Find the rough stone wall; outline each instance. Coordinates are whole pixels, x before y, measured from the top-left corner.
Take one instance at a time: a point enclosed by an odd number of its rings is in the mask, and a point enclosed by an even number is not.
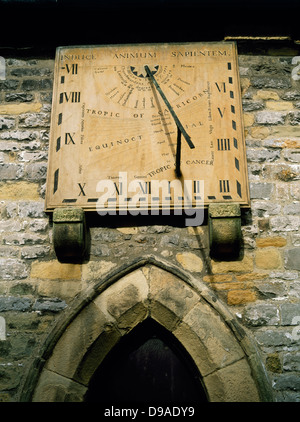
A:
[[[45,177],[46,179],[54,59],[19,58],[7,58],[5,77],[0,81],[0,317],[0,401],[16,401],[26,367],[37,347],[62,311],[70,306],[74,297],[110,271],[139,256],[152,254],[162,257],[203,280],[227,306],[257,341],[274,388],[274,395],[277,401],[300,401],[300,237],[299,233],[300,217],[300,89],[297,52],[289,51],[279,52],[274,49],[265,55],[239,55],[251,198],[251,211],[244,216],[242,229],[244,240],[243,256],[234,261],[213,261],[208,256],[207,225],[197,228],[168,225],[135,226],[112,228],[94,224],[91,228],[91,247],[89,259],[83,264],[62,264],[57,261],[52,244],[52,225],[44,211]]]

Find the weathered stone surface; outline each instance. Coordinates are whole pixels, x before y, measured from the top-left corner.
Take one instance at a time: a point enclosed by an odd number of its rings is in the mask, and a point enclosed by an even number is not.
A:
[[[286,330],[281,330],[277,327],[276,329],[272,329],[262,330],[255,332],[255,336],[259,344],[263,347],[284,347],[291,346],[292,344],[297,342],[297,340],[293,340],[293,339],[290,332],[285,329]]]
[[[169,274],[164,271],[154,267],[150,271],[150,298],[161,304],[175,315],[177,319],[181,318],[196,304],[199,299],[196,293],[179,279],[175,278],[172,274]]]
[[[82,264],[82,279],[87,282],[96,282],[100,281],[103,276],[111,271],[112,271],[113,268],[117,266],[117,264],[111,261],[107,261],[101,260],[103,261],[91,261],[87,263]]]
[[[253,162],[263,162],[268,161],[266,162],[271,162],[275,161],[280,158],[280,151],[263,149],[254,149],[248,148],[247,151],[247,160]]]
[[[183,268],[189,271],[196,272],[201,272],[203,268],[203,263],[201,258],[195,254],[190,252],[185,252],[183,253],[179,253],[176,255],[176,259]]]
[[[42,376],[39,381],[38,389],[33,399],[34,402],[77,402],[81,401],[87,389],[86,387],[81,384],[50,371],[44,369]]]
[[[132,318],[138,320],[144,319],[147,312],[144,302],[148,299],[149,286],[145,276],[141,270],[139,269],[124,277],[111,286],[98,298],[94,302],[109,319],[115,319],[120,327],[130,326],[132,323]]]
[[[294,249],[290,249],[286,250],[285,255],[286,262],[285,263],[285,267],[288,269],[300,270],[300,252],[299,248],[292,248]]]
[[[300,371],[300,352],[288,352],[283,355],[283,367],[284,371]]]
[[[216,261],[212,260],[212,272],[215,274],[219,273],[236,272],[251,272],[253,269],[253,259],[249,256],[244,256],[242,260],[226,261]]]
[[[10,164],[0,164],[0,180],[17,180],[22,178],[24,174],[24,169],[22,165],[17,164],[13,163],[8,163]]]
[[[272,125],[285,124],[286,112],[272,111],[261,111],[256,113],[256,122],[257,124],[266,125]]]
[[[7,280],[23,279],[27,277],[28,275],[28,269],[26,265],[23,261],[17,259],[9,258],[0,258],[0,279]]]
[[[18,89],[19,85],[19,81],[15,79],[7,79],[4,81],[0,81],[0,91],[5,91],[14,90]]]
[[[185,317],[183,321],[190,326],[195,333],[196,333],[208,350],[214,350],[214,355],[209,357],[213,360],[214,369],[224,367],[240,359],[243,355],[242,350],[235,341],[232,334],[220,318],[208,305],[203,302],[198,302]]]
[[[300,203],[294,203],[292,204],[286,205],[283,210],[285,214],[292,215],[300,215]]]
[[[19,120],[19,127],[29,128],[44,127],[49,127],[50,125],[50,113],[41,112],[39,113],[28,113],[20,115]]]
[[[277,305],[260,303],[255,305],[248,305],[243,315],[244,320],[246,325],[253,326],[279,325],[280,321],[280,317]]]
[[[109,331],[108,323],[104,315],[98,307],[91,303],[88,307],[83,310],[70,326],[68,330],[61,337],[55,349],[55,352],[47,364],[47,368],[68,377],[74,377],[78,366],[78,361],[80,362],[83,358],[87,350],[101,334],[101,331]],[[81,377],[86,379],[87,374],[82,373]],[[99,356],[98,366],[101,361],[101,356]],[[120,338],[120,335],[116,338]]]
[[[0,116],[0,130],[6,129],[10,129],[15,127],[15,118],[8,117],[4,117]]]
[[[48,79],[44,79],[40,80],[36,79],[25,79],[22,83],[21,88],[22,90],[27,91],[41,91],[48,90],[52,89],[52,80]]]
[[[33,310],[43,312],[58,312],[66,308],[66,306],[67,306],[65,301],[58,298],[54,298],[48,299],[44,298],[46,299],[37,299],[33,306]]]
[[[300,325],[300,304],[298,303],[285,303],[280,305],[281,315],[281,324],[284,325]]]
[[[35,201],[40,199],[40,196],[38,192],[38,184],[31,182],[19,181],[16,182],[8,183],[0,183],[0,200],[33,200]]]
[[[286,238],[277,236],[275,236],[273,237],[257,238],[256,241],[257,246],[261,248],[270,247],[270,246],[279,247],[284,247],[287,243],[287,242]]]
[[[285,111],[293,109],[293,103],[288,101],[266,101],[266,107],[271,110],[278,111]]]
[[[205,377],[205,382],[210,390],[210,400],[213,402],[239,402],[243,396],[242,402],[256,402],[261,401],[254,387],[254,381],[244,358],[243,359],[212,374]],[[226,387],[229,383],[233,387],[229,389]],[[249,395],[245,393],[251,391]]]
[[[8,102],[30,102],[34,100],[34,96],[33,94],[25,93],[6,93],[5,96],[5,101]]]
[[[40,296],[49,298],[56,297],[66,301],[67,304],[73,300],[75,296],[81,292],[82,288],[82,284],[78,280],[74,281],[52,280],[39,280],[36,286],[36,290]]]
[[[9,140],[26,141],[30,141],[34,140],[38,138],[38,132],[34,131],[24,130],[25,131],[18,130],[14,130],[10,131],[0,132],[0,139],[3,140]]]
[[[250,195],[251,199],[270,199],[271,196],[274,189],[274,185],[271,183],[250,183]]]
[[[298,375],[292,374],[283,374],[279,376],[278,376],[274,382],[274,388],[277,390],[285,390],[300,391],[300,379]]]
[[[264,106],[263,102],[259,101],[243,100],[242,105],[244,113],[245,112],[249,112],[262,109],[264,108]]]
[[[282,371],[282,365],[278,353],[268,354],[266,361],[266,366],[268,370],[274,373],[281,373]]]
[[[261,249],[258,249],[256,252],[255,259],[255,263],[258,268],[265,269],[276,269],[281,267],[282,265],[282,260],[280,252],[277,249],[273,248],[265,248]]]
[[[34,356],[42,334],[48,335],[58,314],[67,306],[71,309],[74,298],[83,296],[95,286],[101,289],[107,280],[115,280],[119,266],[124,270],[128,264],[148,255],[165,259],[163,266],[172,268],[173,274],[147,266],[139,269],[135,276],[123,284],[114,281],[102,303],[100,299],[93,303],[95,312],[75,324],[59,347],[58,359],[52,372],[48,371],[42,397],[65,401],[81,400],[90,376],[109,350],[132,328],[149,316],[177,335],[195,361],[202,365],[205,374],[216,375],[216,383],[208,384],[221,400],[232,396],[225,388],[239,372],[233,364],[218,371],[212,363],[227,352],[216,346],[217,329],[211,339],[209,321],[204,344],[196,332],[204,333],[191,316],[188,324],[182,320],[197,313],[192,310],[200,302],[194,286],[212,291],[213,298],[237,313],[238,319],[256,339],[267,369],[271,375],[277,400],[300,401],[300,393],[296,378],[299,374],[299,340],[297,340],[300,290],[299,236],[300,222],[300,129],[300,92],[290,74],[296,65],[292,52],[278,51],[271,57],[248,54],[239,56],[247,155],[251,194],[251,209],[243,210],[242,225],[244,259],[227,261],[221,257],[221,261],[210,260],[206,222],[200,227],[179,227],[170,220],[167,225],[159,219],[127,222],[118,219],[109,226],[97,219],[92,221],[90,255],[82,265],[58,263],[53,247],[52,219],[44,213],[45,180],[47,163],[54,60],[6,58],[6,80],[0,82],[0,212],[0,311],[6,316],[7,339],[0,342],[1,379],[0,384],[0,400],[14,400],[30,357]],[[50,376],[59,368],[69,370],[68,379],[61,374],[53,380]],[[173,275],[177,273],[195,283],[193,288]],[[216,352],[216,358],[209,358],[206,347],[209,343]],[[233,395],[238,398],[238,388],[234,384]],[[83,360],[76,370],[76,358]],[[206,324],[204,315],[198,319]],[[72,376],[79,384],[70,382]],[[221,372],[228,369],[228,377]],[[91,347],[91,354],[85,355]]]
[[[23,312],[27,311],[31,308],[33,301],[33,299],[24,297],[25,298],[19,297],[7,296],[9,297],[0,297],[0,312],[12,311],[16,311]]]
[[[243,289],[240,290],[231,290],[228,292],[227,301],[228,305],[242,305],[246,304],[250,302],[253,302],[257,300],[257,296],[255,292],[251,290]]]
[[[294,163],[300,163],[300,150],[298,149],[292,150],[294,149],[291,149],[284,151],[284,157],[286,161]]]
[[[24,174],[24,178],[29,181],[38,182],[36,181],[46,180],[47,168],[47,164],[45,163],[32,163],[25,166]]]
[[[25,246],[24,248],[23,246],[21,253],[21,257],[25,259],[33,259],[45,257],[49,253],[50,249],[50,247],[48,246]]]
[[[81,279],[81,265],[77,264],[60,263],[55,260],[51,261],[39,262],[34,262],[31,267],[31,274],[30,274],[32,278],[49,279],[55,280],[56,279],[70,280],[73,279]]]
[[[40,103],[32,103],[30,104],[22,103],[20,104],[12,104],[0,105],[0,114],[3,115],[8,115],[8,114],[12,115],[16,115],[25,113],[29,113],[40,112],[42,108],[42,104]]]
[[[44,208],[44,202],[31,201],[25,202],[26,201],[22,201],[20,202],[19,203],[19,216],[23,218],[29,217],[32,218],[38,218],[45,217]]]
[[[275,216],[270,218],[270,222],[272,230],[275,232],[285,232],[296,231],[299,229],[300,223],[300,217],[298,216],[287,216],[283,217],[279,216],[275,217]]]
[[[261,76],[259,77],[255,77],[251,79],[252,86],[256,88],[264,88],[283,89],[288,89],[291,87],[291,83],[290,79],[286,77],[270,76]]]

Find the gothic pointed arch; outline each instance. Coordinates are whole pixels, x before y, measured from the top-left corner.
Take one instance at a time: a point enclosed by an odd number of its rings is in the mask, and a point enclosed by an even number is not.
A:
[[[53,402],[84,401],[90,381],[100,364],[120,340],[146,319],[152,319],[166,329],[180,342],[195,364],[199,371],[210,401],[220,402],[271,401],[272,397],[268,379],[255,344],[227,308],[200,279],[194,277],[178,268],[153,256],[147,256],[115,270],[78,297],[58,322],[42,346],[31,366],[20,394],[20,401]]]

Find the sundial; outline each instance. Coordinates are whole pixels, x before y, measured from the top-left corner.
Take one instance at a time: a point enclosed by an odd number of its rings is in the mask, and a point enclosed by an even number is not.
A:
[[[243,207],[249,206],[249,194],[236,44],[228,42],[209,43],[144,44],[66,47],[59,47],[56,54],[46,199],[46,212],[62,207],[81,207],[84,211],[125,212],[134,209],[145,210],[181,210],[186,200],[191,207],[207,207],[213,203],[233,203]]]

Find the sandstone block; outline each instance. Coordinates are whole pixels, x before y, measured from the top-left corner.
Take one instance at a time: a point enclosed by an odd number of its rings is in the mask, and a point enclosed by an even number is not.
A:
[[[134,271],[113,284],[102,293],[103,294],[93,301],[110,320],[117,320],[117,322],[123,326],[127,324],[130,326],[134,325],[131,319],[142,320],[146,311],[144,304],[148,297],[149,288],[147,280],[141,269],[138,270]]]
[[[281,267],[282,265],[282,261],[280,253],[277,249],[273,248],[266,248],[268,249],[262,248],[264,249],[258,249],[256,252],[255,259],[255,263],[258,268],[265,269],[276,269]]]
[[[23,181],[16,182],[12,182],[0,183],[0,200],[37,200],[41,198],[38,192],[39,188],[38,183],[27,182]]]
[[[253,127],[251,130],[251,136],[256,139],[265,139],[270,133],[270,129],[267,127],[262,127],[256,126],[258,127]]]
[[[155,311],[160,303],[160,308],[166,308],[165,314],[170,313],[169,319],[172,320],[177,318],[179,320],[198,302],[199,298],[197,294],[185,283],[173,275],[158,268],[152,267],[150,273],[150,298],[153,303],[152,308],[156,306]],[[157,318],[161,318],[159,314]]]
[[[250,273],[253,269],[253,261],[252,257],[245,255],[242,260],[238,261],[217,261],[211,260],[212,265],[212,270],[213,274],[221,273],[234,272],[245,272]]]
[[[251,290],[232,290],[228,292],[228,293],[227,299],[228,305],[242,305],[247,303],[256,301],[257,297],[255,292]]]
[[[53,354],[47,364],[47,368],[53,371],[73,379],[79,365],[88,349],[92,346],[95,341],[101,342],[101,338],[108,340],[108,334],[111,334],[114,340],[116,338],[112,333],[112,329],[103,313],[96,305],[92,302],[77,316],[60,338]],[[106,352],[109,346],[107,343],[101,352],[98,356],[98,366],[103,358],[102,354]],[[88,375],[87,372],[80,375],[82,377],[88,380]],[[118,338],[120,338],[120,333],[116,333]]]
[[[227,282],[231,282],[233,277],[231,274],[219,274],[215,275],[207,275],[203,277],[203,281],[212,283],[216,283],[218,282],[222,283]]]
[[[73,299],[76,295],[80,293],[82,288],[81,284],[76,281],[66,281],[58,280],[60,281],[52,280],[40,280],[37,285],[37,291],[39,295],[46,297],[58,297],[64,300],[69,300]]]
[[[256,239],[256,245],[261,248],[273,246],[276,247],[282,247],[286,245],[287,244],[287,240],[285,238],[277,236],[273,237],[260,238]]]
[[[279,96],[277,92],[276,91],[262,90],[258,90],[256,94],[255,94],[253,98],[255,99],[270,100],[279,100]]]
[[[81,279],[81,265],[77,264],[69,264],[61,263],[55,260],[50,261],[42,262],[33,262],[31,269],[31,278],[49,279],[53,280],[58,279],[69,280],[73,279],[77,279],[77,280]]]
[[[279,111],[283,111],[292,110],[293,108],[293,103],[288,101],[267,101],[266,103],[266,107],[271,110]]]
[[[19,114],[31,112],[31,113],[40,112],[42,108],[42,104],[40,103],[32,103],[28,104],[26,103],[22,103],[20,104],[10,104],[0,105],[0,115],[17,115]]]
[[[102,260],[100,261],[91,261],[87,263],[82,265],[82,279],[87,282],[98,280],[106,274],[110,272],[116,265],[116,264],[110,261],[106,261]]]
[[[184,319],[184,322],[188,324],[199,337],[208,350],[214,351],[213,358],[217,368],[224,367],[239,359],[243,356],[243,352],[241,348],[225,323],[220,317],[209,305],[201,301],[188,313]]]
[[[225,368],[219,370],[212,374],[205,377],[205,382],[210,392],[210,400],[213,402],[243,402],[247,401],[252,402],[256,402],[260,401],[255,384],[250,372],[250,369],[245,358]]]
[[[245,127],[249,127],[253,125],[255,120],[254,115],[251,113],[244,113],[243,115],[244,125]]]
[[[77,402],[81,400],[85,393],[87,388],[81,384],[77,383],[70,379],[53,372],[45,369],[41,375],[36,393],[33,398],[33,402]]]
[[[184,253],[179,253],[176,255],[176,259],[183,268],[189,271],[194,272],[201,272],[203,268],[203,263],[201,258],[195,254],[190,252],[182,252]]]

